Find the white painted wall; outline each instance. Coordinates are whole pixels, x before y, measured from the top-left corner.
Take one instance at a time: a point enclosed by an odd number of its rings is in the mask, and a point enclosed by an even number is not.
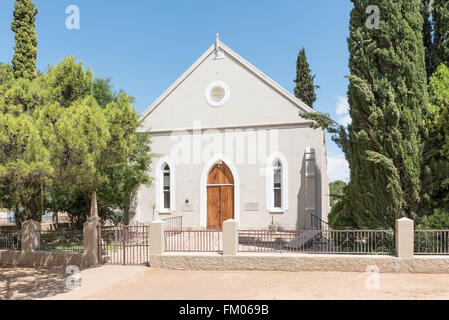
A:
[[[183,215],[184,226],[205,226],[205,202],[204,179],[212,159],[220,154],[229,161],[228,166],[237,173],[236,195],[235,200],[237,207],[235,211],[241,227],[266,227],[271,223],[272,215],[267,210],[266,161],[275,152],[280,152],[288,160],[288,211],[274,215],[275,223],[290,228],[304,227],[305,191],[304,157],[306,148],[316,148],[316,214],[326,220],[329,209],[327,178],[327,165],[323,131],[310,128],[311,122],[301,118],[300,113],[310,109],[224,45],[224,59],[213,60],[212,46],[181,78],[144,113],[142,130],[151,132],[152,152],[168,158],[175,163],[176,176],[175,181],[176,204],[174,212],[161,214],[156,210],[154,219]],[[210,145],[208,138],[224,139],[227,130],[277,130],[276,145],[270,144],[265,153],[265,157],[256,157],[256,163],[238,161],[236,150],[232,151],[224,145],[204,156],[202,152]],[[136,211],[130,221],[147,222],[153,219],[153,206],[156,202],[156,188],[159,184],[156,167],[160,159],[155,159],[151,171],[155,180],[152,187],[142,186],[138,193]],[[218,107],[209,105],[204,90],[215,81],[224,82],[229,88],[228,99],[224,105]],[[193,154],[182,162],[177,162],[178,157],[173,153],[179,145],[182,140],[184,146],[189,145]],[[258,210],[249,212],[245,210],[247,203],[258,203]],[[184,203],[187,198],[193,207],[193,211],[184,211]],[[248,143],[244,149],[252,151],[253,143]],[[216,132],[211,132],[205,129],[212,129]],[[199,143],[191,145],[195,140]]]
[[[278,151],[284,155],[288,162],[288,211],[274,216],[275,223],[290,228],[303,227],[305,222],[304,212],[305,208],[304,171],[304,163],[305,151],[307,147],[312,147],[318,150],[322,150],[322,131],[310,128],[288,128],[279,130],[279,144]],[[266,162],[259,164],[237,164],[235,155],[227,154],[223,149],[220,153],[232,161],[227,165],[235,167],[238,173],[239,186],[236,190],[240,190],[240,203],[236,211],[240,213],[238,219],[241,227],[267,227],[271,222],[272,215],[268,212],[266,202],[266,178],[265,174]],[[201,177],[208,165],[206,161],[199,164],[189,164],[177,163],[173,159],[176,175],[175,181],[176,195],[176,210],[168,214],[159,214],[156,210],[155,219],[161,219],[169,217],[182,215],[185,226],[197,227],[202,225],[201,220],[201,203],[205,200],[201,196],[202,189],[201,182]],[[131,219],[135,222],[147,222],[152,220],[152,206],[156,201],[156,186],[159,182],[155,181],[151,187],[142,186],[138,193],[136,215]],[[329,207],[322,204],[328,202],[328,197],[322,183],[327,180],[326,174],[327,168],[322,166],[325,162],[322,152],[316,152],[317,179],[316,214],[327,218]],[[176,143],[167,135],[152,136],[152,151],[160,154],[164,157],[170,157],[170,153]],[[254,212],[245,211],[245,203],[258,203],[259,210]],[[183,204],[187,198],[193,207],[193,212],[183,212]],[[155,175],[158,159],[154,160],[151,170],[154,179],[158,179]],[[191,133],[183,138],[192,137]],[[208,143],[202,143],[203,148]]]

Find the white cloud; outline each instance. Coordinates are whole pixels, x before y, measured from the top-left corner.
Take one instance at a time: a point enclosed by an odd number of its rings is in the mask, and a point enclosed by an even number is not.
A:
[[[343,154],[339,155],[331,156],[328,156],[328,174],[329,182],[340,180],[347,182],[349,181],[350,174],[349,167],[349,166]]]
[[[338,99],[338,101],[337,105],[336,110],[337,115],[339,115],[338,123],[339,123],[344,126],[347,126],[352,123],[352,120],[349,114],[349,107],[348,98],[346,97],[340,96],[336,98]]]
[[[349,111],[349,106],[348,99],[349,98],[340,96],[336,98],[338,99],[338,101],[337,105],[336,112],[338,115],[347,114]]]
[[[352,119],[348,113],[346,116],[339,118],[339,123],[344,126],[347,126],[352,123]]]

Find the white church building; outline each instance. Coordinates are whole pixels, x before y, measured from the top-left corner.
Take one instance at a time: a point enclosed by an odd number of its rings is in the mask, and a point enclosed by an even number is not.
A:
[[[182,216],[183,226],[220,229],[224,220],[233,219],[238,221],[240,228],[266,228],[272,223],[287,229],[301,229],[310,226],[312,215],[326,221],[330,209],[325,135],[323,130],[311,128],[313,122],[300,117],[301,113],[313,111],[312,109],[233,51],[220,41],[217,34],[217,40],[190,68],[143,113],[141,131],[150,131],[152,152],[159,155],[153,159],[150,173],[153,180],[152,186],[141,186],[138,191],[134,211],[130,217],[130,223],[144,222]]]

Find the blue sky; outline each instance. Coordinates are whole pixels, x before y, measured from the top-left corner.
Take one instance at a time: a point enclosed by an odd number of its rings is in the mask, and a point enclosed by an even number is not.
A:
[[[347,122],[346,104],[348,61],[347,37],[349,33],[349,15],[352,5],[349,0],[269,0],[176,0],[155,1],[141,0],[115,1],[107,0],[34,0],[39,12],[36,19],[38,39],[38,69],[43,70],[49,65],[54,65],[67,55],[72,55],[94,70],[95,75],[105,77],[112,76],[115,88],[124,90],[135,97],[137,110],[140,114],[181,75],[215,41],[215,34],[219,31],[221,40],[239,54],[289,91],[293,91],[297,55],[300,48],[305,46],[312,72],[316,73],[315,81],[321,88],[317,91],[318,99],[314,106],[317,110],[330,113],[335,119]],[[10,28],[14,0],[0,1],[0,37],[2,44],[0,51],[0,62],[10,62],[13,52],[14,36]],[[329,174],[331,180],[348,178],[348,170],[342,154],[336,145],[328,138]],[[80,30],[68,30],[65,25],[68,16],[65,12],[68,5],[77,5],[80,10]]]

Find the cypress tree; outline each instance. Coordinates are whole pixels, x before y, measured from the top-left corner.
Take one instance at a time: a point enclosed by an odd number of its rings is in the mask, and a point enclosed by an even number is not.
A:
[[[35,16],[37,15],[38,11],[31,0],[15,0],[13,18],[11,25],[11,29],[15,34],[15,42],[14,53],[12,61],[14,77],[17,78],[34,79],[37,75],[36,67],[37,49],[37,37],[35,29]]]
[[[434,60],[433,62],[435,70],[441,63],[446,63],[446,65],[449,65],[449,1],[445,0],[433,0],[433,7],[432,11],[434,27],[434,52],[433,56]]]
[[[348,128],[349,139],[347,149],[347,156],[351,170],[351,180],[349,185],[345,210],[352,215],[357,226],[366,227],[393,226],[395,219],[405,216],[413,218],[417,216],[420,203],[420,193],[423,143],[421,136],[424,128],[427,100],[427,81],[425,65],[425,52],[423,44],[423,19],[420,13],[420,0],[352,0],[354,7],[351,13],[349,45],[350,57],[349,65],[350,69],[348,96],[352,123]],[[380,8],[381,17],[379,29],[369,29],[364,25],[367,18],[366,9],[370,5],[376,5]]]
[[[423,17],[424,22],[423,29],[423,40],[425,48],[425,58],[427,74],[429,78],[435,70],[435,66],[433,64],[433,40],[432,36],[433,32],[433,27],[431,17],[431,0],[421,0],[421,13]]]
[[[297,61],[297,69],[296,78],[294,81],[296,84],[294,91],[296,98],[300,99],[309,106],[313,108],[313,105],[317,98],[315,93],[315,89],[320,87],[314,85],[314,81],[315,75],[312,75],[309,64],[307,60],[306,53],[303,47],[298,56]]]

